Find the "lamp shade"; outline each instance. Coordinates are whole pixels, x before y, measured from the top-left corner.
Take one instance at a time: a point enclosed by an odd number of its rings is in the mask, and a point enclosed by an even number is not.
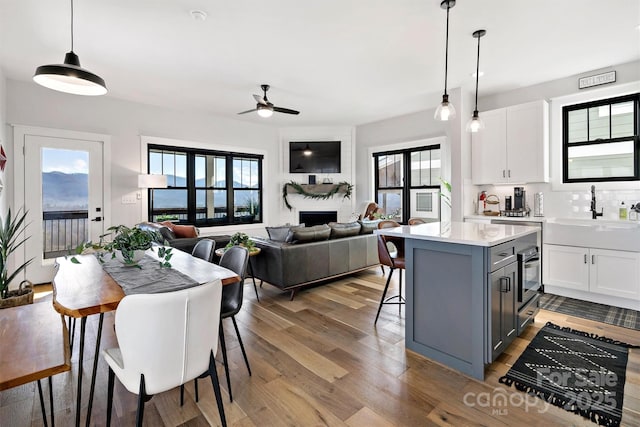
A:
[[[32,80],[47,88],[71,94],[93,96],[103,95],[107,93],[106,85],[102,78],[80,67],[80,63],[77,55],[73,51],[66,53],[64,64],[57,64],[38,66]]]
[[[167,188],[167,178],[165,175],[147,174],[139,174],[138,177],[138,188]]]

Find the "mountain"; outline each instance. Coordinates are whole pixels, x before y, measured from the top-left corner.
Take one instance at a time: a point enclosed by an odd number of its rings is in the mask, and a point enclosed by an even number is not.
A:
[[[43,198],[43,211],[70,210],[88,210],[88,175],[79,173],[69,174],[58,172],[47,172],[42,174]]]
[[[43,211],[72,210],[88,210],[88,175],[79,173],[69,174],[58,172],[47,172],[42,174],[43,196]],[[184,207],[187,203],[186,190],[155,190],[154,203],[156,208]],[[250,202],[257,203],[257,197],[251,197],[251,192],[241,191],[235,203],[241,206],[248,206]],[[226,190],[213,190],[216,207],[226,207]],[[185,186],[185,177],[175,177],[175,185],[180,186]],[[174,183],[174,177],[168,174],[168,183]],[[204,186],[204,179],[196,181],[196,185]]]

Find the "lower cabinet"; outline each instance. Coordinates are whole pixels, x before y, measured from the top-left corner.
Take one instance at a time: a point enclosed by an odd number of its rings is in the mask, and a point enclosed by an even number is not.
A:
[[[640,299],[640,253],[558,245],[545,244],[543,251],[543,284],[602,294],[623,298]]]
[[[517,263],[512,263],[489,274],[491,305],[491,328],[492,362],[514,340],[517,335],[517,314],[516,301],[517,293],[516,289],[517,283]]]

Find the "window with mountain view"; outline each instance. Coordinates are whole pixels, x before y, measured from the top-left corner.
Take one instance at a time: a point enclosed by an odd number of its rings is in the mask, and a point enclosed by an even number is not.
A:
[[[262,156],[256,155],[150,145],[148,149],[149,174],[162,174],[167,176],[168,189],[150,189],[149,206],[149,221],[161,221],[168,220],[204,226],[226,225],[262,222]]]
[[[625,181],[640,180],[639,109],[640,94],[630,95],[563,107],[563,182]]]

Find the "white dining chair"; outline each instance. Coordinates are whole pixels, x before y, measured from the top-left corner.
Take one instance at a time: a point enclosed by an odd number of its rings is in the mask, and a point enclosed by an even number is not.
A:
[[[107,420],[106,425],[110,426],[113,399],[114,377],[116,376],[128,391],[138,395],[136,426],[142,426],[144,403],[154,395],[184,384],[200,376],[208,374],[211,379],[222,424],[227,426],[214,359],[218,344],[222,285],[219,279],[209,283],[174,292],[151,294],[126,295],[119,304],[115,317],[115,327],[119,348],[106,349],[102,353],[109,367]]]

